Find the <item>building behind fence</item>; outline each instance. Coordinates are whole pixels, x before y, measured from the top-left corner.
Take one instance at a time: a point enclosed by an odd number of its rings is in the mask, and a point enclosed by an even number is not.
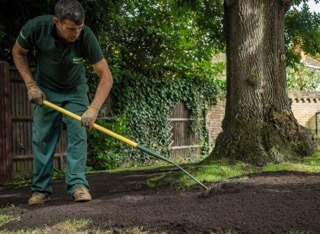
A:
[[[32,175],[33,163],[33,157],[31,148],[32,120],[33,111],[32,106],[28,101],[26,88],[20,76],[15,68],[10,68],[9,64],[5,62],[0,62],[0,105],[1,109],[0,116],[1,121],[0,138],[0,184],[10,182],[13,178],[22,177],[29,177]],[[199,136],[192,132],[190,127],[191,123],[190,114],[188,110],[182,102],[179,102],[172,108],[171,115],[168,119],[169,130],[168,137],[170,157],[193,157],[200,154],[201,144],[199,140]],[[290,92],[289,97],[292,102],[292,110],[296,118],[300,124],[312,130],[316,133],[320,134],[320,92]],[[220,100],[217,104],[211,108],[205,117],[209,134],[208,139],[208,144],[211,149],[214,147],[216,138],[221,131],[221,123],[224,117],[225,107],[225,100]],[[62,128],[62,133],[56,151],[54,162],[54,167],[59,170],[65,169],[66,143],[66,132]]]

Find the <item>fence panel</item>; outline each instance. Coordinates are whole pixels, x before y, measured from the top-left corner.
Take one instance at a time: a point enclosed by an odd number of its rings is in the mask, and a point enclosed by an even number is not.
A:
[[[188,157],[196,156],[200,155],[201,151],[201,145],[199,139],[199,134],[193,132],[191,128],[191,124],[192,120],[190,119],[190,115],[189,111],[182,102],[178,102],[172,109],[170,119],[169,117],[168,121],[170,132],[170,143],[169,147],[170,157],[178,157],[182,156],[187,158]]]
[[[32,131],[33,109],[33,105],[29,103],[27,96],[27,90],[25,87],[24,83],[17,70],[11,67],[10,71],[11,91],[12,125],[12,135],[13,139],[12,143],[13,161],[13,177],[28,177],[32,176],[33,165],[32,142]],[[54,161],[54,167],[58,170],[64,170],[65,166],[66,146],[66,131],[62,130],[59,142],[57,146]]]
[[[0,103],[1,107],[1,134],[0,145],[1,149],[0,162],[0,183],[5,183],[9,182],[14,178],[20,177],[23,178],[32,176],[33,166],[32,141],[32,131],[33,109],[33,105],[30,104],[27,97],[27,91],[23,81],[18,72],[15,68],[10,68],[8,63],[4,62],[0,62],[0,93],[1,99]],[[54,161],[54,167],[58,170],[65,170],[66,142],[66,131],[62,130],[59,142],[57,146]]]
[[[4,184],[11,181],[12,177],[12,143],[11,120],[10,96],[10,94],[9,63],[0,61],[0,111],[0,120],[1,118],[0,127],[0,184]]]

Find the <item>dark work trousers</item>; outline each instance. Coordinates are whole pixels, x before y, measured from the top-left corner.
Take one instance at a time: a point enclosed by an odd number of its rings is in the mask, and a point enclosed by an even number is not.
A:
[[[64,116],[60,113],[46,106],[42,106],[36,105],[34,111],[34,115],[32,135],[32,146],[34,157],[34,166],[33,181],[31,189],[33,193],[43,193],[52,194],[52,182],[54,155],[61,131],[62,121],[66,123],[67,139],[66,172],[66,178],[67,192],[71,195],[76,188],[83,187],[89,189],[89,186],[86,177],[87,143],[87,131],[85,127],[81,126],[80,122],[67,116]],[[74,88],[67,90],[58,92],[42,87],[39,88],[45,93],[47,100],[80,116],[87,110],[89,103],[87,94],[88,92],[88,86],[84,83]]]

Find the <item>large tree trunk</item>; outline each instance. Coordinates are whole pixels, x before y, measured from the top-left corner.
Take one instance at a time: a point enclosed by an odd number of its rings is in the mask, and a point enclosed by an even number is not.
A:
[[[258,165],[262,165],[270,161],[278,162],[293,159],[313,153],[315,149],[311,132],[299,125],[291,110],[291,104],[287,94],[286,81],[286,72],[284,36],[284,17],[290,1],[286,0],[225,0],[225,27],[227,43],[227,96],[226,111],[222,126],[223,132],[218,136],[214,150],[204,162],[209,164],[211,160],[219,158],[228,158],[234,160],[241,160]]]

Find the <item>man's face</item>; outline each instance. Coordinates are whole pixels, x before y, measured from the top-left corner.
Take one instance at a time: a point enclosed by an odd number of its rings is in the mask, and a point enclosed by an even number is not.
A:
[[[79,25],[77,25],[73,22],[69,20],[64,20],[60,21],[59,19],[55,18],[54,17],[54,21],[56,25],[57,30],[57,34],[68,42],[74,42],[79,36],[84,25],[85,24]]]

